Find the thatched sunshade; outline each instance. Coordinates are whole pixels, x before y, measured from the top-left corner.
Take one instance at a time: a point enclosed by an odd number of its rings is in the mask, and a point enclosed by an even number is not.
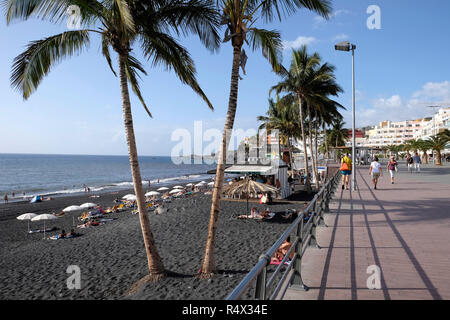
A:
[[[223,189],[223,194],[229,196],[239,195],[246,194],[247,202],[247,212],[248,210],[248,198],[250,193],[253,193],[255,195],[259,193],[269,193],[276,194],[280,191],[275,187],[262,183],[257,182],[248,178],[243,179],[237,182],[234,182],[230,185],[225,186]]]

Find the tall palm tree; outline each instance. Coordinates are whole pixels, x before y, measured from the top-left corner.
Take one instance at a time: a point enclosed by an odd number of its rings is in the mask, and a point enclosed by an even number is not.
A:
[[[213,6],[207,2],[198,0],[142,0],[138,1],[128,0],[105,0],[101,1],[89,0],[4,0],[2,4],[6,9],[7,22],[37,18],[57,23],[61,22],[70,6],[77,5],[80,9],[80,29],[68,31],[36,41],[31,42],[23,53],[16,57],[13,64],[11,80],[13,86],[20,91],[25,99],[29,98],[53,66],[64,59],[80,53],[89,46],[91,34],[100,36],[102,53],[115,76],[109,48],[113,49],[117,55],[123,114],[131,171],[136,195],[140,221],[147,257],[149,273],[148,280],[156,280],[165,275],[164,265],[156,247],[146,208],[135,139],[128,86],[129,84],[147,112],[151,116],[140,90],[138,79],[139,73],[146,74],[144,67],[132,54],[133,47],[140,47],[144,57],[155,65],[163,65],[169,69],[173,69],[181,81],[191,87],[208,105],[212,110],[212,105],[196,81],[194,64],[189,54],[168,32],[172,31],[177,34],[196,33],[207,48],[214,50],[218,48],[220,41],[217,31],[219,24],[219,18]]]
[[[270,92],[275,91],[278,95],[282,92],[287,94],[282,98],[289,102],[298,101],[303,147],[305,162],[305,172],[306,176],[305,185],[310,194],[311,188],[309,178],[309,168],[307,147],[306,134],[304,123],[304,107],[307,111],[307,116],[311,116],[310,111],[311,106],[317,101],[317,93],[319,89],[322,89],[323,81],[326,80],[330,66],[326,64],[320,66],[321,59],[318,53],[308,54],[306,46],[302,46],[300,49],[292,51],[292,61],[288,70],[281,65],[277,73],[281,77],[281,81],[270,89]]]
[[[328,98],[331,96],[336,96],[344,90],[336,83],[334,72],[335,67],[327,63],[323,64],[318,66],[312,70],[311,79],[314,79],[310,82],[311,88],[311,93],[307,98],[307,112],[309,117],[309,121],[310,143],[312,155],[313,169],[314,176],[318,188],[318,175],[317,164],[318,160],[317,149],[317,127],[314,134],[315,136],[315,152],[312,152],[312,140],[313,132],[312,128],[314,123],[320,122],[319,113],[322,112],[326,112],[325,107],[334,108],[340,104]],[[318,53],[315,54],[321,62],[320,56]]]
[[[294,173],[291,138],[299,138],[299,132],[298,115],[295,104],[293,105],[287,105],[283,103],[277,95],[276,101],[270,98],[269,99],[269,108],[265,116],[258,116],[257,120],[263,123],[259,126],[259,130],[264,129],[268,131],[273,130],[278,130],[281,136],[285,137],[286,144],[288,148],[290,161],[291,173],[292,177]]]
[[[426,143],[429,149],[436,151],[436,160],[435,164],[439,166],[442,165],[441,160],[441,151],[445,149],[450,140],[450,138],[449,138],[444,135],[443,135],[437,134],[439,135],[432,136],[425,141],[425,145]]]
[[[227,114],[219,154],[212,200],[206,245],[200,271],[200,278],[209,278],[216,271],[215,254],[215,246],[217,223],[221,191],[223,182],[226,154],[230,139],[229,132],[233,129],[237,105],[239,73],[239,68],[241,64],[241,54],[244,43],[248,44],[254,50],[261,48],[263,54],[270,62],[274,70],[278,70],[278,61],[281,54],[281,42],[280,35],[277,31],[260,29],[253,27],[256,21],[260,18],[266,22],[272,21],[275,14],[281,22],[281,12],[288,14],[294,13],[297,9],[306,8],[327,18],[331,10],[330,0],[223,0],[217,3],[222,16],[222,23],[226,28],[224,42],[231,41],[233,53],[230,90]]]

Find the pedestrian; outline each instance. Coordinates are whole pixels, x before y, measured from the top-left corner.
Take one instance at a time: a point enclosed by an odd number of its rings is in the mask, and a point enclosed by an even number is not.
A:
[[[341,165],[340,170],[343,176],[342,179],[342,190],[344,190],[344,185],[347,191],[348,189],[349,191],[349,184],[350,176],[352,172],[352,162],[349,156],[349,154],[347,154],[342,158],[341,163]]]
[[[415,171],[420,173],[420,166],[422,162],[421,161],[420,157],[417,152],[416,152],[414,156],[413,155],[414,167],[415,167]]]
[[[4,202],[5,204],[8,203],[8,196],[6,193],[4,196]]]
[[[389,161],[387,165],[387,171],[388,169],[390,174],[391,180],[391,184],[394,184],[394,180],[395,174],[398,169],[397,170],[398,164],[399,163],[395,160],[394,156],[391,156]]]
[[[374,189],[376,190],[379,177],[381,176],[382,177],[383,176],[382,172],[382,168],[380,163],[378,161],[378,157],[376,156],[375,155],[373,160],[374,160],[371,164],[369,170],[369,175],[373,176],[372,177],[372,181],[374,185]]]
[[[408,169],[408,172],[412,173],[414,164],[414,162],[413,158],[409,152],[408,152],[406,160],[407,165]]]

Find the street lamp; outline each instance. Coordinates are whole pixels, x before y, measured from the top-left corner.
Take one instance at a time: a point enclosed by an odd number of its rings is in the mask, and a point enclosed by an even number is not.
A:
[[[356,184],[355,161],[355,155],[356,157],[355,148],[355,140],[356,142],[355,135],[355,77],[354,56],[354,52],[357,46],[347,41],[339,43],[335,45],[335,50],[340,51],[352,51],[352,190],[355,191],[356,189]]]

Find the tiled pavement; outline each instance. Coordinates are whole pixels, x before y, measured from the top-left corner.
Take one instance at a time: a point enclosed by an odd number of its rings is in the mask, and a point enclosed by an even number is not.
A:
[[[302,268],[302,278],[310,290],[306,291],[287,289],[284,299],[291,300],[314,299],[450,299],[450,187],[447,181],[439,182],[402,172],[394,185],[390,184],[389,178],[386,174],[380,181],[378,190],[373,190],[367,168],[359,168],[357,172],[358,191],[341,190],[340,185],[330,206],[331,212],[325,216],[326,227],[319,227],[317,233],[318,242],[322,249],[308,248],[303,259]],[[371,264],[381,268],[381,289],[367,289],[367,279],[372,275],[366,271]]]

